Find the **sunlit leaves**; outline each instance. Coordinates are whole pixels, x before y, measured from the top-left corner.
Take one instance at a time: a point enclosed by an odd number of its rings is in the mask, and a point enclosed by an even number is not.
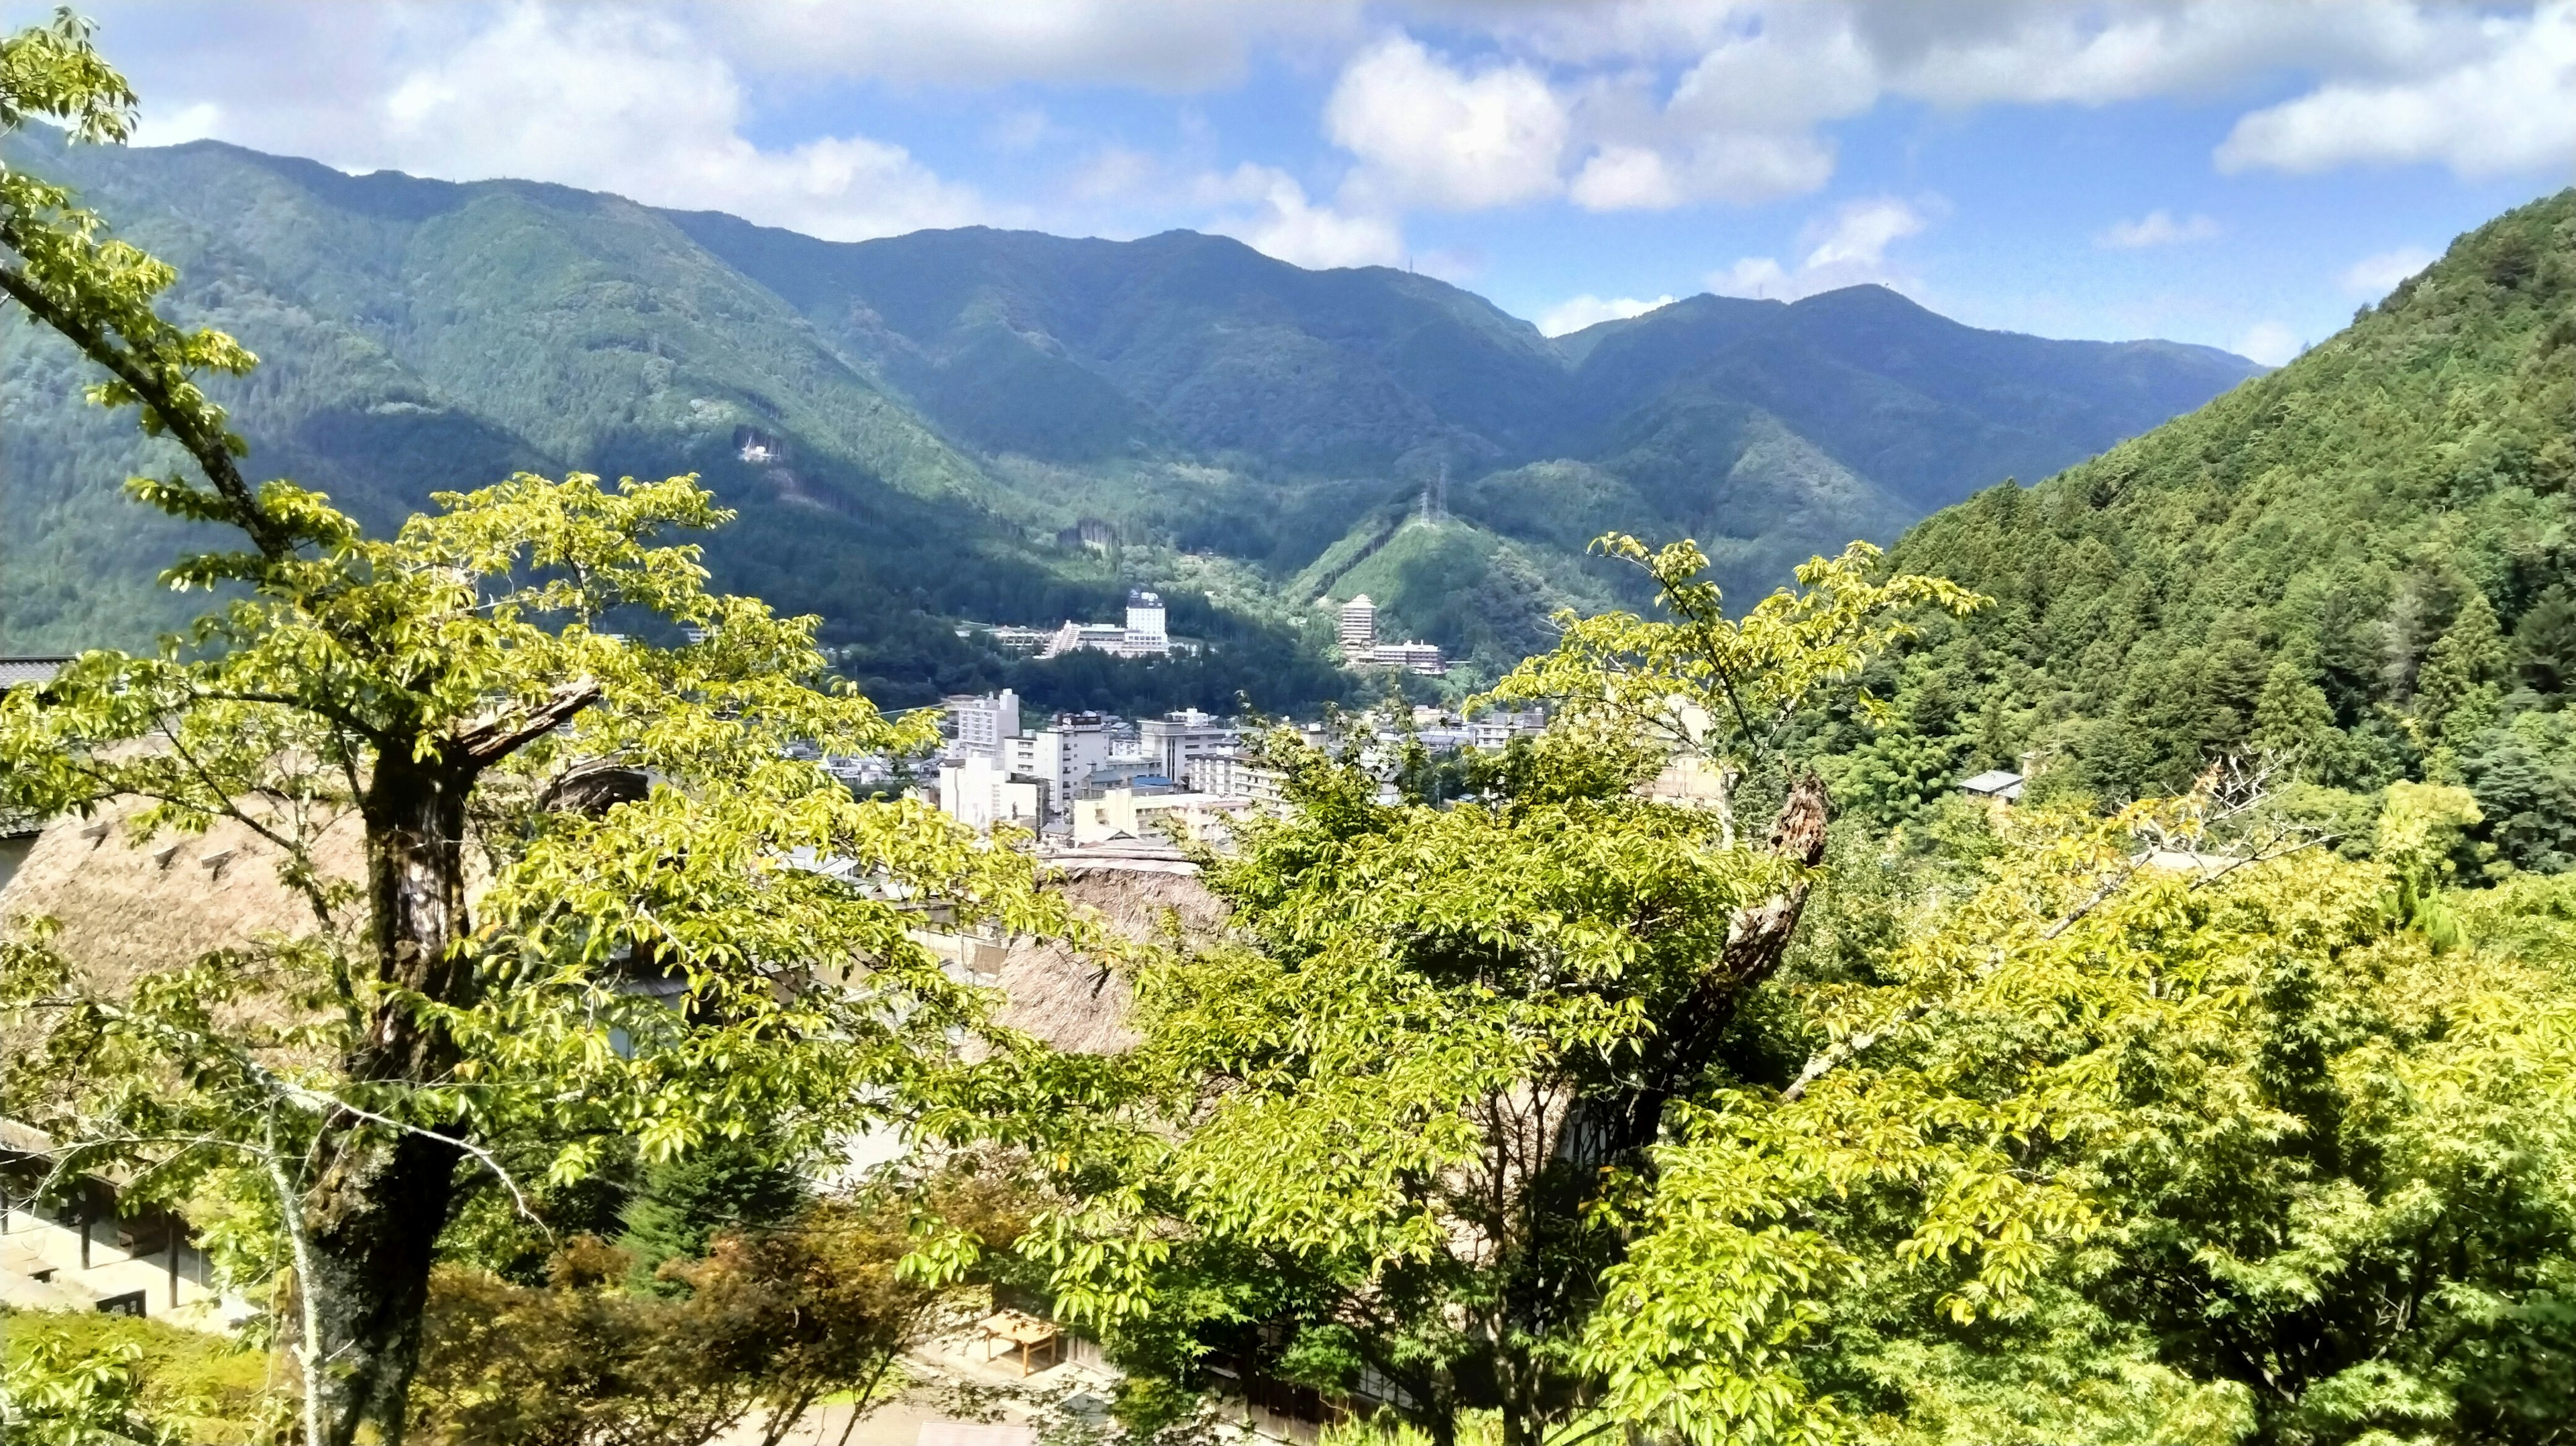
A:
[[[1964,616],[1984,600],[1943,579],[1909,575],[1873,581],[1879,549],[1857,541],[1836,559],[1814,558],[1797,569],[1798,588],[1776,590],[1738,618],[1727,617],[1716,585],[1703,579],[1707,558],[1687,540],[1655,550],[1624,534],[1610,534],[1595,544],[1600,551],[1643,568],[1656,584],[1662,619],[1623,613],[1558,617],[1563,636],[1556,650],[1528,660],[1495,686],[1496,699],[1548,702],[1561,724],[1621,737],[1640,730],[1673,747],[1696,752],[1748,776],[1774,764],[1791,720],[1831,689],[1853,681],[1872,657],[1915,633],[1908,613],[1927,608]]]

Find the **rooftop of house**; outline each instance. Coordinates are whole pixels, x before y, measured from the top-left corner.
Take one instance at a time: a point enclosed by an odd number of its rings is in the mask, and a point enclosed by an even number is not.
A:
[[[22,685],[40,685],[50,681],[73,658],[69,655],[47,655],[43,656],[0,656],[0,692]]]

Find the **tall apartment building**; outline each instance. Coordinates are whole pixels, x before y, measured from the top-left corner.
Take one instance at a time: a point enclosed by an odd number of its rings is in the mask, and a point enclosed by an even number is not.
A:
[[[1011,777],[1001,766],[980,755],[971,755],[962,762],[943,765],[939,772],[940,810],[973,828],[988,830],[1000,823],[1036,830],[1042,827],[1050,793],[1047,785],[1034,780]]]
[[[1231,751],[1239,741],[1236,731],[1208,714],[1194,710],[1183,710],[1140,721],[1138,728],[1139,753],[1158,764],[1161,774],[1177,784],[1187,781],[1191,764],[1199,759]]]
[[[1364,655],[1376,645],[1376,607],[1368,596],[1362,593],[1341,606],[1339,611],[1338,642],[1346,654]]]
[[[942,701],[951,723],[951,736],[960,755],[985,757],[1004,764],[1005,741],[1020,734],[1020,702],[1013,690],[1005,689],[994,695],[954,695]]]
[[[1048,812],[1059,816],[1076,789],[1107,763],[1111,755],[1110,727],[1099,714],[1059,714],[1049,727],[1010,741],[1004,762],[1009,774],[1042,780],[1048,785]]]
[[[1126,618],[1127,645],[1132,655],[1151,655],[1166,652],[1169,646],[1165,604],[1157,592],[1139,589],[1131,591],[1127,599]]]

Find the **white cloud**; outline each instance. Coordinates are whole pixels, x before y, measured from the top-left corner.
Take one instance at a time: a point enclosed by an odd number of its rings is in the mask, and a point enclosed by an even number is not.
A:
[[[1599,6],[1537,6],[1488,13],[1489,28],[1506,46],[1591,75],[1571,84],[1580,165],[1570,195],[1595,210],[1664,207],[1711,200],[1749,204],[1812,191],[1828,183],[1837,165],[1830,126],[1897,96],[1956,110],[2000,103],[2102,106],[2154,96],[2213,98],[2284,73],[2314,77],[2307,94],[2244,118],[2216,156],[2221,168],[2317,169],[2364,160],[2436,160],[2468,176],[2562,167],[2576,154],[2576,4],[2557,0],[2524,17],[2414,0],[2352,0],[2332,5],[2273,0],[2151,0],[1963,5],[1729,3],[1725,0],[1632,0]],[[1682,78],[1664,96],[1652,77],[1679,64]]]
[[[2349,293],[2377,298],[2386,294],[2407,278],[2422,270],[2438,258],[2439,253],[2422,247],[2406,246],[2364,257],[2343,271],[2339,278],[2340,286]]]
[[[1673,303],[1676,298],[1667,294],[1648,300],[1625,298],[1604,299],[1587,293],[1573,297],[1545,311],[1536,321],[1537,328],[1545,336],[1554,337],[1568,334],[1605,321],[1632,318]]]
[[[1257,46],[1326,44],[1347,38],[1361,22],[1358,0],[1295,0],[1295,4],[1210,3],[1206,0],[1000,0],[996,3],[840,3],[836,0],[703,0],[688,10],[695,27],[745,69],[881,80],[902,85],[993,85],[1030,80],[1138,86],[1168,93],[1206,90],[1239,80]]]
[[[1920,211],[1902,200],[1884,197],[1852,202],[1838,211],[1831,225],[1802,262],[1802,271],[1812,272],[1845,268],[1862,268],[1874,271],[1882,267],[1886,248],[1897,240],[1922,232],[1928,224]]]
[[[384,162],[417,173],[461,179],[503,175],[604,189],[650,204],[720,209],[831,239],[858,239],[982,219],[994,213],[971,190],[940,179],[900,147],[860,136],[825,136],[783,149],[763,149],[741,135],[747,105],[742,84],[728,66],[670,20],[602,10],[552,10],[522,5],[438,58],[402,74],[376,110],[374,142]]]
[[[1025,152],[1056,135],[1057,129],[1044,109],[1029,106],[1009,109],[993,119],[986,132],[988,141],[995,149],[1010,153]]]
[[[1303,267],[1322,268],[1398,264],[1405,254],[1401,229],[1393,222],[1377,216],[1348,214],[1328,205],[1312,204],[1300,183],[1283,171],[1247,163],[1226,174],[1203,177],[1196,191],[1202,205],[1233,208],[1220,216],[1208,229],[1238,239],[1275,258]]]
[[[1363,161],[1350,183],[1363,198],[1466,211],[1513,204],[1553,194],[1560,189],[1559,161],[1569,136],[1567,111],[1539,74],[1521,65],[1492,66],[1470,76],[1401,34],[1363,51],[1345,67],[1323,110],[1328,138]]]
[[[2277,321],[2266,320],[2251,326],[2232,343],[2230,350],[2267,366],[2281,366],[2295,358],[2304,348],[2301,339],[2290,327]]]
[[[2259,168],[2304,173],[2359,163],[2440,163],[2460,176],[2473,178],[2576,164],[2576,4],[2547,6],[2527,18],[2487,17],[2482,23],[2484,54],[2422,75],[2380,82],[2340,81],[2241,118],[2215,153],[2219,169],[2230,173]]]
[[[181,144],[218,135],[226,116],[222,105],[209,101],[199,101],[163,112],[148,109],[143,112],[130,142],[138,146],[164,146]]]
[[[1116,145],[1098,149],[1089,159],[1073,168],[1065,178],[1065,194],[1080,203],[1112,203],[1131,200],[1143,194],[1163,176],[1164,168],[1154,155]]]
[[[2576,0],[2519,11],[2417,0],[1993,0],[1975,5],[1766,0],[1620,0],[1460,4],[1415,0],[1016,0],[970,5],[847,5],[818,0],[682,0],[644,9],[502,0],[480,5],[203,6],[97,0],[105,42],[151,98],[144,138],[159,144],[207,135],[361,170],[387,166],[459,179],[520,174],[845,237],[978,220],[1113,232],[1198,219],[1187,176],[1299,153],[1270,123],[1210,125],[1184,102],[1168,147],[1107,127],[1085,131],[1086,85],[1177,94],[1235,85],[1254,69],[1333,82],[1315,122],[1355,160],[1347,174],[1234,201],[1228,224],[1307,255],[1399,260],[1405,210],[1495,208],[1560,197],[1596,213],[1765,202],[1816,193],[1836,176],[1838,125],[1897,98],[1954,110],[1994,104],[2102,106],[2157,95],[2218,104],[2245,93],[2290,97],[2242,116],[2214,158],[2223,170],[2313,170],[2364,163],[2432,163],[2472,176],[2576,165]],[[879,135],[817,133],[837,81],[903,102],[928,89],[965,138],[991,143],[960,168],[1019,154],[1003,174],[1034,174],[1027,205],[999,203]],[[1731,287],[1785,294],[1872,275],[1857,261],[1834,273],[1785,252],[1723,273]],[[1045,113],[993,86],[1048,84]],[[2173,216],[2174,240],[2190,239],[2201,218]]]
[[[1802,244],[1807,248],[1793,269],[1770,257],[1745,257],[1706,278],[1710,289],[1718,294],[1789,300],[1847,286],[1875,283],[1904,288],[1912,283],[1885,254],[1893,243],[1923,231],[1930,224],[1922,208],[1894,197],[1876,197],[1849,202],[1828,217],[1810,225]]]
[[[1836,153],[1819,125],[1859,114],[1876,102],[1880,88],[1850,26],[1833,11],[1799,9],[1765,17],[1759,28],[1712,30],[1668,95],[1659,93],[1647,70],[1619,70],[1595,77],[1575,90],[1575,120],[1586,157],[1570,191],[1577,204],[1593,210],[1654,209],[1712,200],[1749,204],[1814,191],[1832,177]]]
[[[2217,221],[2198,213],[2178,221],[2168,210],[2157,209],[2136,220],[2117,222],[2095,236],[2095,245],[2111,249],[2140,249],[2210,239],[2221,233]]]
[[[1569,195],[1577,205],[1594,212],[1633,209],[1665,209],[1681,203],[1683,192],[1660,154],[1649,148],[1615,144],[1603,148],[1587,160],[1572,182]]]
[[[1865,6],[1853,12],[1890,90],[1952,109],[1992,103],[2105,105],[2157,95],[2214,95],[2247,78],[2284,69],[2367,74],[2401,70],[2462,52],[2475,17],[2450,7],[2399,0],[2350,0],[2328,5],[2272,0],[2127,0],[2108,4],[1997,4],[1978,6]]]

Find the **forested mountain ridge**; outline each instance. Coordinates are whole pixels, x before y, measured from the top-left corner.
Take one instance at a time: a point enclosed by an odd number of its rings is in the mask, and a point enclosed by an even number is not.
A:
[[[1893,552],[1892,566],[1951,577],[1997,599],[1995,608],[1936,637],[1881,682],[1895,688],[1900,719],[1857,754],[1853,789],[1901,811],[1921,780],[2031,754],[2045,784],[2116,798],[2178,786],[2219,753],[2269,752],[2315,783],[2364,791],[2405,776],[2457,778],[2480,795],[2489,840],[2509,862],[2554,869],[2576,861],[2576,740],[2564,708],[2576,678],[2576,242],[2576,190],[2519,208],[2458,239],[2446,256],[2287,367],[2031,488],[1997,487],[1916,527]]]
[[[1111,521],[1293,572],[1311,569],[1330,544],[1393,536],[1374,513],[1447,478],[1446,512],[1488,538],[1405,539],[1437,566],[1378,568],[1388,622],[1488,652],[1543,618],[1545,604],[1594,602],[1625,577],[1582,567],[1581,547],[1606,526],[1702,538],[1731,590],[1765,591],[1805,557],[1861,535],[1888,541],[1908,522],[2005,475],[2040,475],[2192,407],[2258,369],[2223,351],[2158,342],[2063,342],[1962,327],[1880,286],[1853,287],[1792,303],[1703,296],[1550,341],[1477,296],[1434,279],[1381,267],[1305,272],[1225,238],[1176,231],[1126,244],[978,228],[833,244],[715,214],[673,217],[712,251],[783,296],[969,447],[1047,465],[1127,473],[1123,494],[1099,499]],[[1538,569],[1544,586],[1486,575],[1473,556]],[[1145,462],[1178,454],[1221,471],[1177,479]],[[1506,626],[1480,638],[1463,620],[1517,606]],[[1475,605],[1429,582],[1472,578]]]
[[[845,244],[548,185],[361,176],[209,142],[162,149],[71,148],[29,131],[9,141],[11,162],[70,183],[116,227],[180,267],[175,307],[279,361],[224,397],[254,445],[253,468],[318,485],[376,524],[513,468],[702,474],[742,519],[708,542],[720,583],[818,614],[866,684],[896,702],[1015,680],[1053,701],[1225,705],[1248,683],[1278,708],[1339,688],[1314,641],[1315,600],[1371,590],[1389,628],[1503,665],[1542,641],[1548,611],[1634,599],[1582,546],[1604,529],[1701,537],[1732,593],[1767,591],[1795,561],[1858,536],[1880,538],[1984,483],[2070,463],[2231,386],[2254,369],[2237,357],[2164,343],[2060,343],[1963,328],[1876,287],[1781,303],[1702,298],[1553,341],[1462,288],[1387,267],[1305,272],[1225,238],[1176,232],[1124,243],[972,228]],[[137,640],[181,615],[145,582],[183,542],[173,525],[137,516],[110,484],[151,462],[148,450],[73,400],[67,350],[13,330],[1,364],[11,553],[0,591],[0,647],[33,650]],[[1052,668],[1044,677],[955,636],[956,619],[1041,624],[1104,611],[1133,583],[1163,587],[1180,631],[1219,640],[1214,662]],[[1084,518],[1106,522],[1121,543],[1104,554],[1056,538]]]

